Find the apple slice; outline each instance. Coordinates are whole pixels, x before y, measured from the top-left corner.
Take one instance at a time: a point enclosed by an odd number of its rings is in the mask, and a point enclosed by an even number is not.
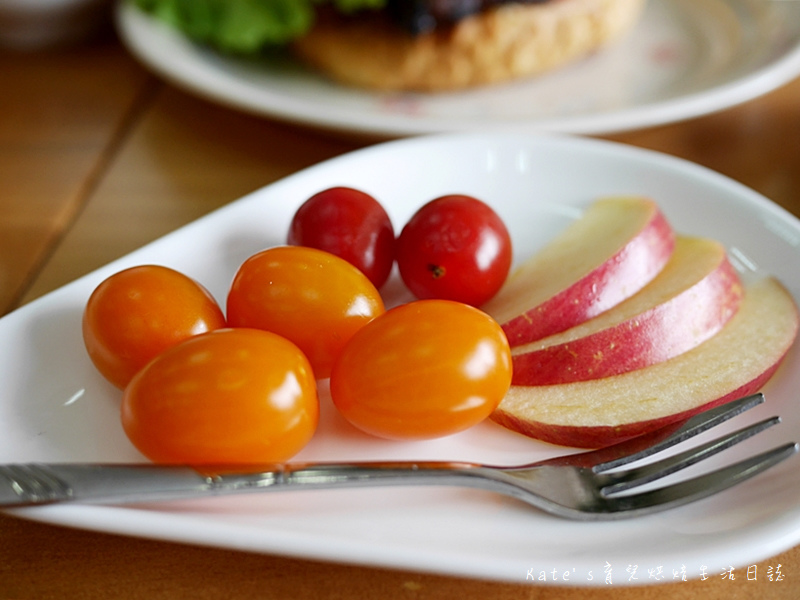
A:
[[[691,349],[717,333],[738,310],[743,291],[738,275],[728,260],[724,246],[717,241],[703,238],[678,237],[670,259],[660,273],[637,293],[596,317],[564,332],[538,341],[515,347],[512,351],[514,372],[513,383],[519,385],[547,385],[594,379],[615,375],[661,362]]]
[[[638,291],[662,269],[673,251],[675,236],[670,225],[654,201],[643,197],[612,197],[598,200],[589,206],[582,216],[532,257],[515,270],[495,297],[481,307],[501,324],[512,346],[535,341],[573,327],[605,311]]]
[[[602,379],[547,386],[513,386],[491,417],[503,426],[534,438],[560,445],[588,448],[605,446],[650,432],[732,399],[755,392],[772,376],[795,339],[798,329],[798,310],[791,295],[776,279],[769,277],[748,286],[738,312],[720,332],[695,348],[672,359],[641,369]]]

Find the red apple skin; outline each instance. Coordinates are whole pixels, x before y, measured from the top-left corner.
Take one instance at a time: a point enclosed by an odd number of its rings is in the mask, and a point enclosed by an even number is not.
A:
[[[671,299],[618,325],[572,341],[513,356],[513,385],[548,385],[602,378],[646,367],[671,358],[691,349],[717,333],[737,311],[743,294],[743,289],[737,273],[725,256],[719,266],[705,278]]]
[[[598,426],[588,427],[551,424],[521,419],[498,408],[490,418],[507,429],[544,442],[560,446],[589,449],[607,447],[643,435],[651,433],[666,426],[683,421],[701,412],[757,392],[774,375],[785,355],[783,355],[771,368],[761,373],[758,377],[715,399],[683,412],[655,419],[612,426]]]
[[[490,418],[509,429],[549,443],[580,448],[601,448],[647,433],[684,419],[705,409],[756,392],[771,379],[796,341],[800,324],[800,312],[790,292],[775,278],[767,277],[747,286],[739,311],[716,335],[687,353],[647,368],[603,379],[551,386],[514,386]],[[569,405],[573,399],[595,415],[585,420],[588,414],[575,412]],[[663,409],[673,405],[671,412]],[[605,418],[613,424],[603,424]]]
[[[575,283],[549,299],[501,325],[512,347],[544,338],[566,330],[600,314],[635,293],[651,280],[663,267],[671,255],[675,242],[675,236],[671,226],[661,211],[656,209],[654,216],[642,230],[613,256]]]

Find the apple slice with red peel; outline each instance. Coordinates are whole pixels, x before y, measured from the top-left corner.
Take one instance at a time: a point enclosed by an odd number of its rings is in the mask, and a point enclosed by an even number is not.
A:
[[[491,418],[503,426],[534,438],[560,445],[586,448],[603,447],[634,437],[687,418],[701,411],[759,390],[772,376],[796,338],[798,330],[798,310],[792,297],[777,279],[768,277],[747,287],[739,310],[720,332],[695,348],[672,359],[641,369],[602,379],[546,386],[512,386]]]
[[[495,297],[481,307],[501,324],[512,346],[527,343],[564,331],[600,314],[638,291],[662,269],[673,251],[675,236],[671,226],[654,201],[643,197],[611,197],[597,200],[588,207],[583,215],[532,257],[515,270]]]
[[[693,348],[718,332],[737,311],[743,294],[742,284],[735,270],[728,260],[724,246],[717,241],[703,238],[678,237],[670,259],[660,273],[637,293],[596,317],[564,332],[541,340],[513,348],[512,355],[514,370],[513,383],[519,385],[548,385],[602,378],[649,366],[669,359]]]

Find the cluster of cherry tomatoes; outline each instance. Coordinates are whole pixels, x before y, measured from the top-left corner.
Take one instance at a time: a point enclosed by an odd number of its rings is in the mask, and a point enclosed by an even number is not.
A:
[[[164,266],[144,265],[118,272],[102,282],[88,299],[83,320],[83,335],[88,354],[99,371],[122,391],[122,423],[128,437],[143,454],[157,463],[216,464],[283,462],[300,451],[314,435],[320,414],[316,380],[330,378],[331,397],[339,412],[356,427],[378,436],[396,439],[434,438],[466,429],[487,417],[503,397],[511,382],[511,359],[507,339],[497,323],[475,307],[494,295],[509,272],[511,247],[505,227],[491,208],[468,196],[446,196],[421,207],[396,239],[386,211],[371,196],[349,188],[332,188],[310,198],[295,214],[285,245],[266,249],[246,259],[234,275],[226,300],[226,313],[202,285],[183,274]],[[421,299],[386,311],[379,290],[396,262],[405,283]]]
[[[403,282],[419,298],[449,299],[479,307],[496,294],[508,275],[512,259],[512,248],[510,236],[503,222],[493,209],[474,197],[457,194],[439,197],[422,206],[404,226],[396,240],[393,225],[386,211],[375,198],[359,190],[345,187],[334,187],[314,195],[302,205],[295,215],[290,227],[287,243],[318,248],[341,257],[360,269],[378,289],[387,280],[396,259]]]

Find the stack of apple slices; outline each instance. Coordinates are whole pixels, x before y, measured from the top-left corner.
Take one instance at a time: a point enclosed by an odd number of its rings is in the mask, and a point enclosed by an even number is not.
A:
[[[788,291],[772,276],[744,288],[722,245],[714,240],[677,236],[654,202],[646,198],[628,197],[600,199],[588,208],[582,217],[516,271],[501,291],[484,309],[502,324],[511,344],[514,364],[513,385],[491,418],[510,429],[553,444],[586,448],[603,447],[654,430],[721,403],[756,391],[772,376],[798,334],[798,308]]]
[[[534,341],[566,330],[602,313],[638,291],[658,274],[668,261],[674,248],[675,236],[671,226],[654,201],[638,197],[601,199],[589,206],[583,216],[512,273],[497,295],[483,307],[503,328],[512,346]]]
[[[547,385],[607,377],[661,362],[691,349],[718,332],[737,311],[743,294],[743,289],[737,273],[728,260],[725,249],[719,242],[707,239],[679,237],[669,260],[660,273],[637,293],[596,317],[559,334],[512,348],[514,374],[513,383],[521,385]]]

